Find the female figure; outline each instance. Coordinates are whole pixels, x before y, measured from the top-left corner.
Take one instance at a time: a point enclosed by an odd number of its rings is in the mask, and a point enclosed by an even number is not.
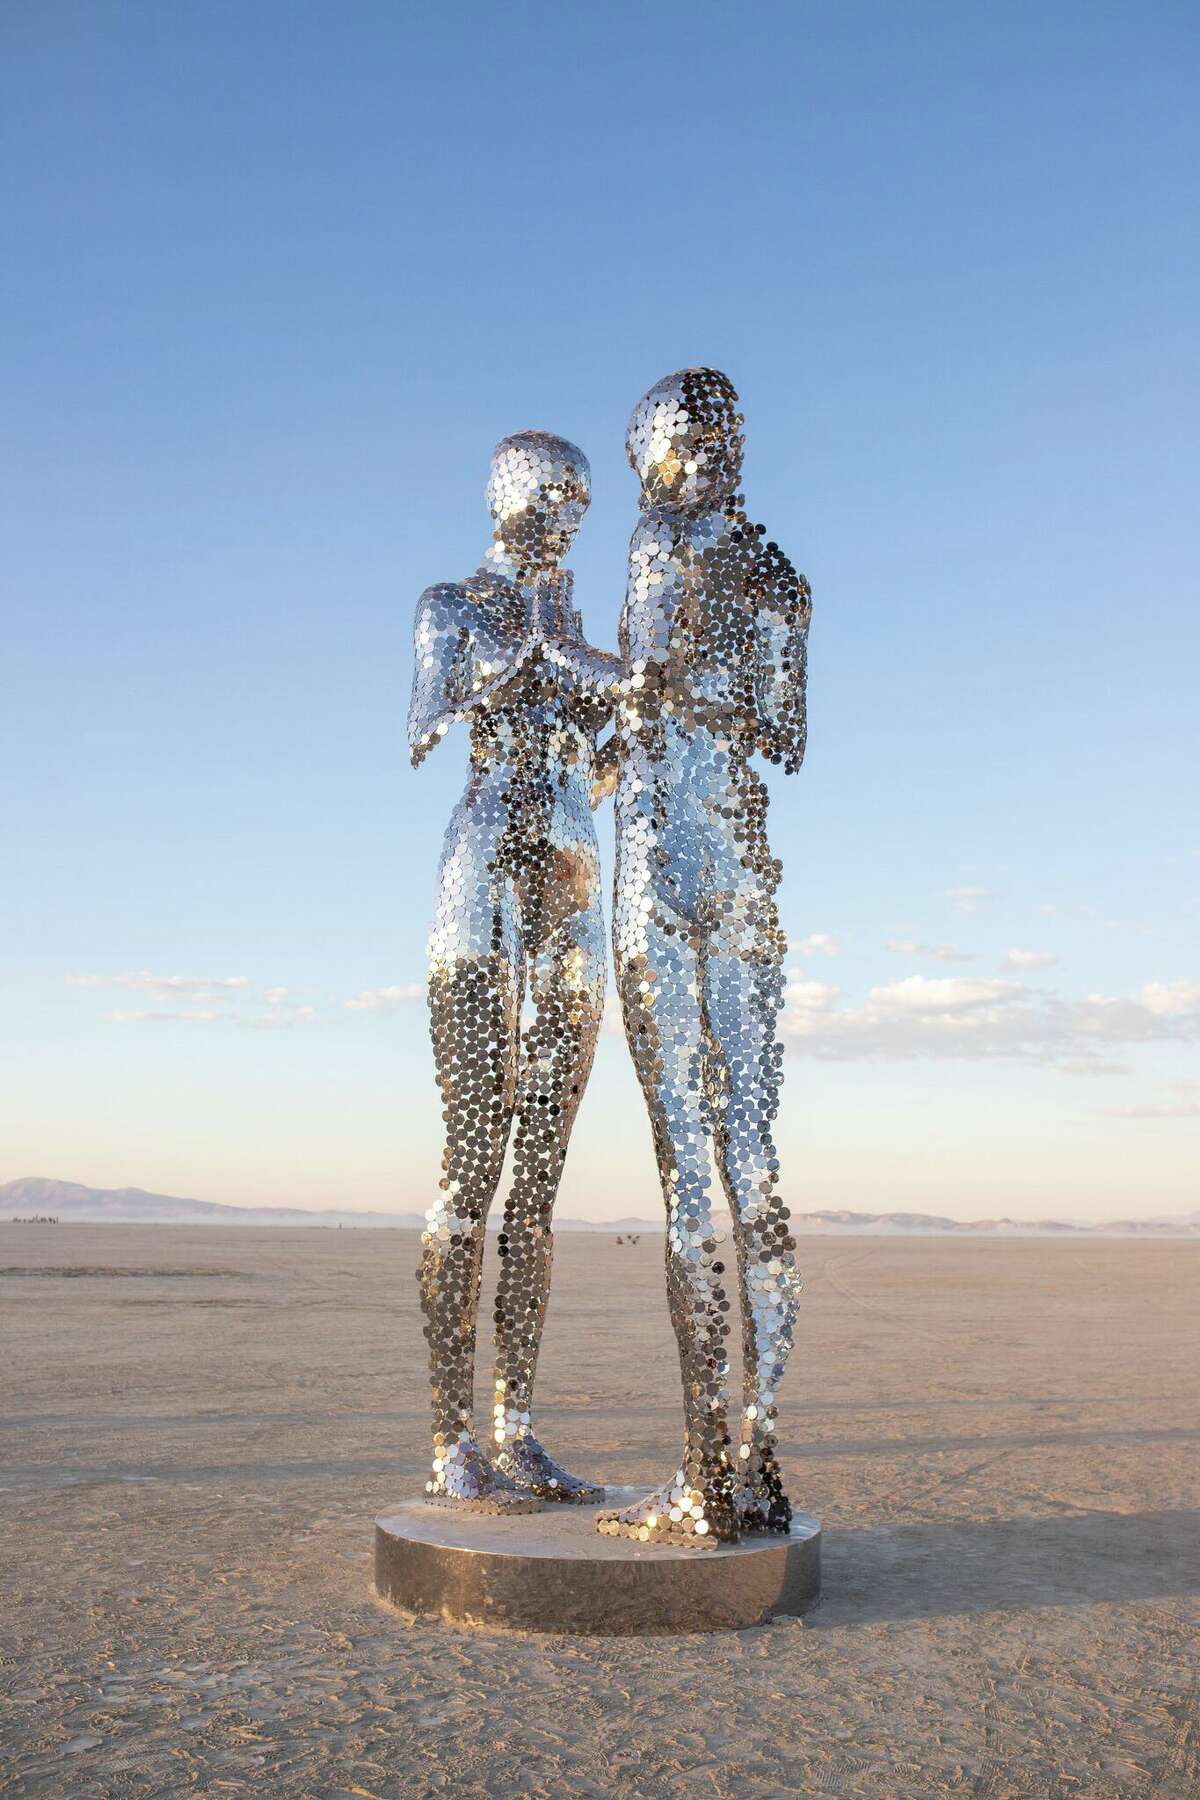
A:
[[[459,719],[471,727],[469,781],[450,821],[440,865],[437,913],[430,942],[429,1002],[436,1067],[447,1131],[440,1196],[428,1215],[418,1275],[433,1384],[433,1468],[426,1495],[439,1502],[488,1511],[536,1511],[543,1501],[599,1501],[604,1491],[570,1475],[541,1447],[532,1427],[532,1392],[551,1269],[551,1216],[572,1125],[590,1072],[603,1003],[605,968],[597,844],[590,809],[596,731],[609,713],[616,660],[584,645],[569,574],[560,567],[591,498],[589,463],[575,445],[546,433],[526,432],[504,439],[493,454],[487,493],[496,538],[475,576],[427,589],[418,604],[409,738],[415,767]],[[515,1122],[512,1184],[498,1241],[501,1269],[496,1303],[494,1408],[486,1451],[473,1420],[474,1355],[485,1226]],[[526,998],[533,1014],[522,1029]]]

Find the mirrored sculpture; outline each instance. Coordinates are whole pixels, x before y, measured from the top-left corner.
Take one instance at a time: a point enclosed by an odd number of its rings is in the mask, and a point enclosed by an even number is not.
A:
[[[470,726],[468,785],[449,823],[439,870],[437,911],[430,943],[428,1006],[447,1137],[440,1196],[427,1218],[419,1274],[433,1398],[433,1463],[427,1498],[483,1512],[537,1510],[543,1503],[599,1501],[604,1491],[569,1475],[542,1447],[532,1427],[533,1388],[551,1271],[551,1216],[570,1133],[590,1072],[604,998],[605,958],[598,852],[590,810],[596,731],[610,711],[617,663],[584,644],[569,573],[560,567],[589,503],[588,461],[574,445],[549,433],[523,432],[503,440],[493,455],[487,493],[496,536],[479,570],[464,581],[431,587],[418,602],[409,737],[415,767],[458,721]],[[477,1433],[473,1413],[475,1345],[486,1221],[512,1136],[512,1181],[498,1238],[500,1272],[494,1317],[495,1403],[486,1433]]]
[[[617,852],[613,929],[616,971],[627,1036],[650,1117],[667,1215],[666,1284],[683,1377],[685,1440],[679,1468],[662,1487],[633,1506],[599,1516],[599,1530],[649,1541],[713,1543],[751,1531],[787,1531],[791,1515],[776,1457],[777,1392],[792,1344],[800,1282],[773,1134],[783,1070],[777,1035],[786,947],[775,900],[781,872],[766,835],[767,790],[752,762],[757,754],[793,773],[803,760],[809,589],[780,548],[747,518],[740,489],[744,423],[730,379],[713,369],[691,368],[662,379],[636,405],[627,434],[627,455],[641,486],[643,510],[632,535],[619,645],[626,676],[602,783],[615,785]],[[740,1304],[743,1376],[739,1418],[733,1423],[729,1390],[730,1291]],[[710,1144],[731,1216],[734,1266],[712,1216]]]
[[[410,742],[415,767],[458,721],[470,726],[470,777],[445,837],[430,954],[429,1003],[447,1139],[440,1193],[423,1232],[420,1283],[433,1389],[433,1467],[426,1498],[466,1510],[521,1513],[554,1502],[599,1504],[604,1491],[567,1473],[541,1445],[533,1425],[533,1385],[550,1278],[552,1211],[571,1130],[591,1067],[604,997],[603,922],[592,806],[615,791],[617,849],[612,940],[626,1034],[646,1103],[666,1210],[666,1287],[683,1379],[685,1442],[675,1475],[641,1501],[596,1515],[601,1533],[699,1549],[753,1532],[787,1533],[792,1515],[776,1456],[777,1393],[793,1342],[800,1282],[774,1138],[783,1061],[777,1033],[786,946],[775,901],[781,870],[766,838],[767,791],[754,757],[797,771],[803,758],[809,589],[780,548],[746,517],[740,485],[744,424],[731,381],[714,369],[692,368],[660,380],[636,405],[626,441],[644,507],[632,536],[617,658],[586,644],[563,559],[587,508],[591,479],[582,451],[549,433],[520,433],[497,446],[487,490],[496,539],[475,576],[429,589],[418,603]],[[472,1416],[475,1346],[485,1226],[512,1136],[514,1171],[499,1238],[494,1417],[483,1435]],[[714,1158],[730,1214],[732,1256],[713,1216],[710,1167]],[[734,1419],[728,1342],[734,1317],[741,1324],[742,1394]],[[614,734],[597,755],[597,734],[611,717]]]

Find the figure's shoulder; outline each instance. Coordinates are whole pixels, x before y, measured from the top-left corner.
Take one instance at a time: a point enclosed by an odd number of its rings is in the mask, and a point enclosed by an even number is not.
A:
[[[657,560],[662,563],[690,564],[695,557],[716,544],[728,533],[728,518],[721,512],[700,514],[684,513],[677,509],[657,508],[642,513],[635,526],[630,543],[630,560],[642,563]]]
[[[752,541],[752,528],[748,524],[744,513],[735,501],[706,512],[690,515],[686,519],[682,540],[692,552],[699,553],[725,545],[738,545]]]
[[[440,642],[444,643],[461,635],[465,609],[465,599],[459,584],[451,582],[434,583],[422,592],[417,602],[414,619],[414,640],[418,650],[427,652]]]
[[[670,515],[662,510],[654,508],[640,514],[634,526],[630,541],[630,555],[654,555],[664,550],[669,554],[675,538],[675,523]]]
[[[424,590],[417,603],[417,620],[444,627],[469,627],[480,610],[507,596],[513,591],[512,582],[484,568],[461,580],[435,583]]]
[[[507,600],[517,593],[515,583],[507,576],[489,567],[484,563],[460,585],[465,594],[477,601]]]
[[[451,581],[433,583],[425,589],[419,597],[416,610],[418,619],[449,616],[462,608],[468,599],[464,584]]]

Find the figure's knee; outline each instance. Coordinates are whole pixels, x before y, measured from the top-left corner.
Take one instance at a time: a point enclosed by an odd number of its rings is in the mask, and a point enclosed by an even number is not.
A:
[[[429,1018],[438,1084],[442,1092],[445,1116],[452,1139],[477,1141],[481,1127],[485,1140],[506,1129],[513,1105],[519,1037],[519,974],[506,954],[483,956],[454,956],[431,965],[428,986]]]
[[[553,1248],[551,1225],[551,1204],[531,1195],[513,1195],[507,1201],[497,1237],[497,1251],[500,1263],[500,1279],[503,1284],[529,1277],[549,1262]]]
[[[483,1001],[491,1009],[504,1004],[519,984],[520,959],[517,947],[493,941],[481,947],[465,947],[449,935],[435,931],[430,938],[427,989],[430,1006],[457,1006],[474,1009]]]
[[[557,1028],[571,1033],[566,1048],[575,1059],[585,1045],[590,1056],[601,1023],[606,983],[606,964],[602,937],[597,944],[574,938],[568,943],[555,949],[544,986],[538,998],[538,1011],[552,1015]]]
[[[425,1216],[418,1279],[425,1311],[439,1311],[448,1304],[453,1308],[459,1307],[462,1299],[473,1290],[482,1256],[485,1217],[476,1215],[474,1209],[464,1210],[456,1197],[439,1196]]]

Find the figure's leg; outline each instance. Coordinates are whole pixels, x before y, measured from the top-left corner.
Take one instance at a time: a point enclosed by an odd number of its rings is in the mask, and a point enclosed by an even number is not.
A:
[[[731,1214],[740,1277],[743,1341],[743,1404],[738,1461],[740,1476],[739,1509],[744,1527],[786,1530],[792,1513],[777,1468],[775,1434],[777,1393],[792,1346],[801,1286],[788,1212],[778,1192],[779,1161],[773,1133],[782,1077],[782,1047],[776,1033],[782,1003],[784,942],[773,897],[774,875],[768,857],[761,857],[762,873],[748,878],[741,864],[744,839],[734,838],[741,878],[715,897],[704,968],[703,995],[711,1042],[708,1089],[712,1108],[716,1157]]]
[[[648,913],[629,900],[631,885],[619,882],[615,927],[618,978],[627,1034],[650,1117],[667,1214],[666,1269],[669,1307],[678,1347],[684,1389],[685,1451],[675,1478],[635,1507],[600,1518],[601,1529],[649,1539],[701,1544],[737,1538],[728,1425],[728,1327],[722,1246],[711,1215],[709,1142],[703,1092],[705,1033],[699,994],[700,972],[694,932],[659,898]]]
[[[517,1082],[513,1175],[498,1246],[501,1260],[495,1314],[494,1456],[497,1466],[521,1486],[548,1500],[589,1504],[604,1500],[604,1488],[575,1478],[557,1464],[540,1445],[531,1425],[533,1385],[548,1297],[553,1252],[552,1215],[572,1126],[590,1073],[603,1006],[605,966],[598,869],[594,856],[586,887],[592,902],[584,912],[571,910],[552,927],[532,958],[529,991],[535,1014],[523,1035]],[[568,894],[575,887],[570,870],[556,871]]]
[[[419,1273],[425,1336],[429,1344],[433,1413],[434,1461],[428,1497],[493,1510],[526,1510],[531,1503],[494,1472],[476,1440],[472,1421],[476,1323],[487,1215],[500,1177],[513,1109],[522,973],[521,951],[508,903],[494,903],[490,917],[466,925],[461,914],[471,904],[481,908],[478,894],[465,901],[455,881],[443,886],[443,904],[431,949],[429,996],[432,1038],[447,1138],[440,1196],[427,1216]],[[472,954],[463,949],[463,940],[483,946]],[[453,908],[453,929],[445,909]]]

